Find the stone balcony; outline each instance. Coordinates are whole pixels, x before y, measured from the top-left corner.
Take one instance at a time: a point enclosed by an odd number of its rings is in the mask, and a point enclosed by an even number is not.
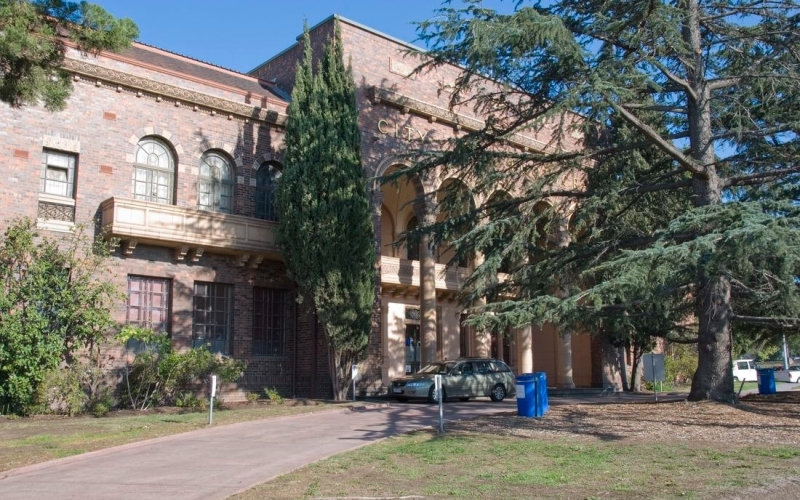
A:
[[[238,266],[257,267],[264,259],[281,260],[275,241],[275,230],[278,223],[243,216],[210,212],[188,208],[121,198],[111,198],[101,203],[101,222],[103,228],[109,235],[121,239],[124,254],[132,256],[138,244],[143,244],[173,248],[177,261],[190,260],[197,262],[205,252],[232,256]]]
[[[387,256],[381,256],[381,284],[384,291],[394,295],[418,297],[420,288],[420,261],[413,261]],[[443,264],[436,264],[435,281],[435,287],[437,291],[437,298],[441,300],[452,300],[460,290],[469,272],[467,268],[448,268]]]

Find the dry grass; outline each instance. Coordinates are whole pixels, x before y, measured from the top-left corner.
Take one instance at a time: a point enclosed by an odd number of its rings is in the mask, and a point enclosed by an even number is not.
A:
[[[751,400],[735,406],[709,402],[683,403],[612,404],[553,406],[543,419],[528,419],[509,414],[451,423],[444,438],[429,431],[400,436],[317,463],[259,486],[232,498],[239,500],[274,498],[352,499],[361,498],[573,498],[592,499],[753,498],[757,496],[786,499],[800,498],[800,403],[776,403]]]

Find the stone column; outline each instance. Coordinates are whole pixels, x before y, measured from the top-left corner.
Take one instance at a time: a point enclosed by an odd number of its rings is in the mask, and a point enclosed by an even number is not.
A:
[[[473,338],[473,350],[471,355],[476,357],[489,358],[491,351],[491,338],[488,332],[476,328],[472,328]],[[477,251],[474,257],[473,270],[483,264],[484,260],[484,255]],[[487,302],[484,296],[473,302],[474,308],[481,309],[486,306]]]
[[[558,343],[557,345],[558,367],[557,385],[562,388],[574,388],[575,386],[573,379],[572,359],[571,338],[571,334],[560,334]]]
[[[421,322],[420,333],[422,346],[421,365],[425,365],[436,360],[437,354],[437,342],[436,329],[437,321],[435,281],[436,275],[434,250],[430,236],[426,234],[420,238],[420,258]],[[435,224],[435,206],[427,202],[422,209],[424,226]]]
[[[533,373],[533,356],[532,333],[532,326],[529,325],[522,328],[516,329],[516,339],[518,366],[517,368],[519,373]]]
[[[567,333],[560,333],[557,348],[558,365],[557,382],[560,388],[575,388],[573,377],[571,340],[571,335]],[[560,248],[564,248],[569,245],[571,239],[569,233],[568,220],[563,216],[559,218],[558,227],[558,231],[555,236],[555,243]],[[561,289],[556,292],[563,296]]]

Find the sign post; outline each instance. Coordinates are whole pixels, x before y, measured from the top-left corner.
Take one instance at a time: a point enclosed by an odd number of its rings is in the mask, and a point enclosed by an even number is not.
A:
[[[210,388],[209,412],[209,425],[212,425],[213,421],[213,414],[214,398],[216,394],[217,375],[211,375]]]
[[[358,373],[358,365],[356,364],[352,364],[351,367],[352,378],[353,400],[355,403],[356,399],[356,380]]]
[[[644,372],[644,380],[653,383],[653,388],[655,396],[655,400],[658,401],[658,390],[655,382],[661,382],[665,380],[665,374],[664,353],[648,353],[650,354],[643,354],[642,361]]]

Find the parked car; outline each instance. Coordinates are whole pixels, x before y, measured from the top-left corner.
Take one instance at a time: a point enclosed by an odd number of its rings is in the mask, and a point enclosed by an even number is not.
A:
[[[426,399],[431,403],[439,401],[435,389],[435,374],[442,374],[443,401],[450,397],[455,397],[465,402],[474,397],[487,396],[496,402],[502,401],[506,396],[513,396],[515,392],[515,377],[508,365],[501,360],[482,358],[464,358],[456,360],[437,362],[427,365],[416,373],[393,380],[390,387],[391,395],[401,402],[411,399]]]
[[[754,382],[758,380],[756,367],[754,360],[742,359],[733,361],[733,376],[735,381],[752,381]]]
[[[800,382],[800,365],[796,366],[790,366],[787,370],[781,369],[775,370],[774,375],[776,381],[796,383]]]

